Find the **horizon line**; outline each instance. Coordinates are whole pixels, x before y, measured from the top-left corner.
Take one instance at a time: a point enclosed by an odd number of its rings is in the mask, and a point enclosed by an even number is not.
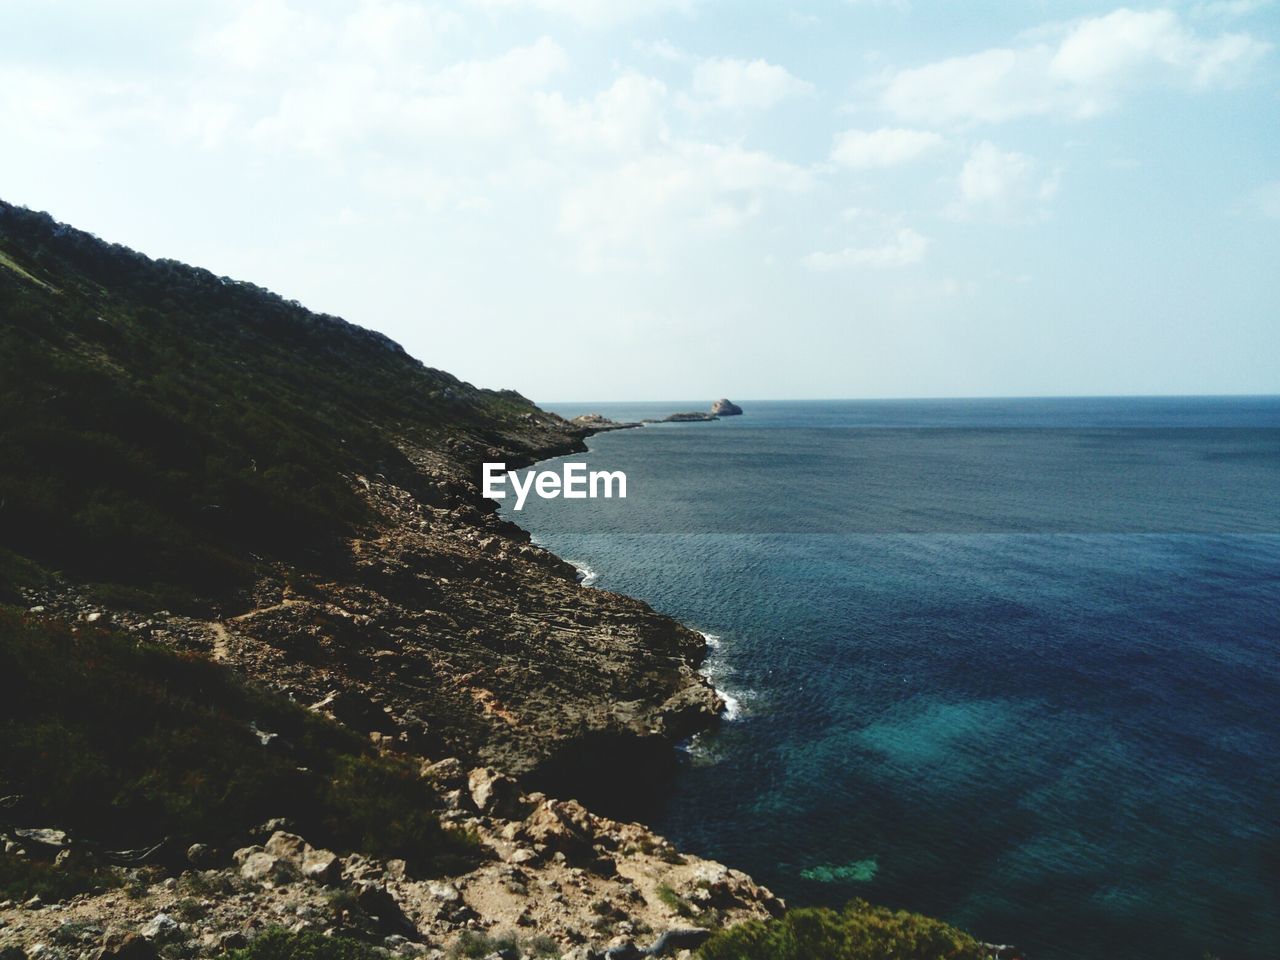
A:
[[[1268,393],[1245,392],[1241,393],[1141,393],[1125,394],[1119,393],[1081,394],[976,394],[919,396],[907,395],[856,396],[760,397],[744,397],[734,403],[808,402],[864,402],[972,400],[1044,400],[1169,399],[1280,399],[1280,392]],[[607,399],[598,398],[589,400],[567,399],[550,400],[534,399],[535,405],[564,404],[671,403],[697,403],[705,401],[696,398],[692,399],[687,398]]]

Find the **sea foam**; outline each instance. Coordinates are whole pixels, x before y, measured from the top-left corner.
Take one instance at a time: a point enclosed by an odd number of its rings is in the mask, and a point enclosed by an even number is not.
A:
[[[716,692],[724,702],[720,716],[726,721],[733,721],[740,718],[743,710],[741,697],[716,683],[719,676],[725,672],[716,655],[722,647],[721,636],[698,630],[711,653],[699,672],[712,684]]]

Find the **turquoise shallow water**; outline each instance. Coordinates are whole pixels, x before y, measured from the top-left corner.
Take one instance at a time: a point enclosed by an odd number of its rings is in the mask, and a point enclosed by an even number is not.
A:
[[[718,638],[707,670],[740,704],[736,717],[689,745],[656,825],[680,844],[748,870],[795,902],[837,903],[854,895],[941,915],[988,939],[1018,943],[1040,960],[1105,957],[1273,960],[1280,950],[1280,533],[1280,399],[1191,399],[745,403],[747,416],[712,424],[665,425],[595,437],[584,460],[629,475],[626,501],[533,501],[515,518],[552,549],[596,572],[595,586],[632,594]],[[620,417],[652,416],[705,404],[547,405],[568,415],[594,410]]]

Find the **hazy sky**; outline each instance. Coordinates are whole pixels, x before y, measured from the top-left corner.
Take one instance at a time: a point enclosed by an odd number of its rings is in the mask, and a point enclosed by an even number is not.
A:
[[[697,0],[465,0],[451,4],[392,0],[0,2],[0,198],[43,210],[105,238],[245,279],[393,336],[421,359],[484,386],[516,388],[536,399],[619,399],[1280,392],[1280,4],[1243,0],[1123,8],[1091,2],[872,0],[778,3]]]

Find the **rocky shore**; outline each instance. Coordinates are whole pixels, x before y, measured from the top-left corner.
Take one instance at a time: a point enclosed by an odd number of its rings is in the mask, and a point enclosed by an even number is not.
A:
[[[253,608],[217,619],[104,607],[73,582],[60,579],[26,595],[30,614],[96,625],[107,623],[147,641],[222,664],[365,736],[381,752],[414,758],[445,799],[442,822],[472,832],[482,854],[479,867],[446,880],[412,879],[400,863],[314,849],[290,831],[287,812],[232,851],[194,847],[182,871],[144,864],[128,869],[124,888],[56,903],[0,902],[0,948],[21,948],[26,958],[127,958],[216,956],[273,927],[358,935],[399,955],[440,957],[486,937],[521,954],[569,957],[686,956],[708,929],[782,912],[782,901],[738,871],[682,853],[642,826],[598,816],[580,801],[618,807],[619,783],[650,781],[658,791],[675,742],[715,723],[724,703],[697,669],[707,649],[704,637],[631,598],[580,586],[574,567],[530,542],[526,532],[496,516],[477,496],[464,449],[449,457],[409,450],[434,494],[431,503],[384,478],[356,475],[351,482],[377,519],[348,543],[350,575],[340,580],[294,565],[260,579]],[[76,841],[64,835],[48,850],[10,830],[5,851],[22,856],[71,856]],[[562,448],[580,446],[586,430],[564,430]],[[255,729],[267,746],[274,733]]]

